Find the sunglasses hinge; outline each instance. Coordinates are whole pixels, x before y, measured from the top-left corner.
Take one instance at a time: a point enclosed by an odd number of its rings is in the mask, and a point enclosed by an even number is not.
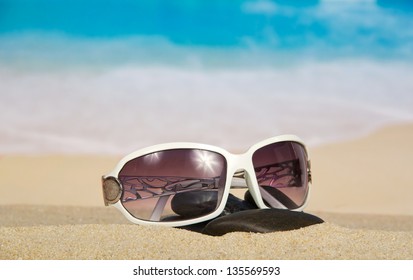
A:
[[[102,177],[102,184],[103,194],[105,206],[110,206],[108,205],[114,204],[119,200],[122,194],[122,188],[120,182],[114,177]]]

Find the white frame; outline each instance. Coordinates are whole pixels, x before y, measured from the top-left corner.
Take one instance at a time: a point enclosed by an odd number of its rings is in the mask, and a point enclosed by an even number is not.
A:
[[[221,214],[224,209],[230,192],[231,187],[235,182],[240,188],[240,178],[234,178],[234,174],[240,171],[245,171],[245,180],[243,186],[249,190],[255,202],[260,209],[264,209],[268,208],[265,204],[260,193],[258,183],[255,174],[252,161],[252,157],[255,151],[267,145],[279,142],[288,141],[296,142],[302,145],[307,155],[308,164],[308,169],[310,169],[310,158],[305,145],[300,138],[294,135],[281,135],[264,140],[257,143],[252,146],[243,154],[233,154],[219,147],[205,144],[180,142],[160,144],[141,149],[131,153],[121,159],[114,169],[108,174],[102,177],[105,179],[112,177],[117,179],[120,171],[126,163],[135,158],[143,156],[147,154],[163,150],[178,149],[203,149],[218,153],[224,156],[227,162],[227,174],[224,192],[220,205],[215,211],[207,215],[201,217],[183,221],[153,221],[141,220],[132,216],[123,206],[120,199],[115,203],[110,205],[118,209],[132,223],[143,225],[160,225],[174,227],[178,227],[202,222],[213,219]],[[311,178],[309,178],[307,195],[304,204],[300,207],[291,211],[302,211],[308,204],[311,188]],[[280,202],[280,208],[285,208]]]

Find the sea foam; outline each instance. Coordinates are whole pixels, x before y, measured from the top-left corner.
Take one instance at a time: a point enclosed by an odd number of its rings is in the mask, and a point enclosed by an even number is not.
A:
[[[38,72],[12,71],[3,68],[0,72],[0,110],[1,128],[0,152],[5,153],[56,153],[60,152],[77,153],[122,153],[141,147],[162,142],[177,141],[192,141],[210,143],[234,150],[243,150],[256,141],[279,134],[297,134],[309,144],[314,145],[356,136],[388,123],[413,120],[413,82],[406,77],[413,77],[413,68],[403,65],[351,62],[307,64],[290,69],[244,70],[218,70],[184,69],[165,67],[123,67],[102,71],[76,71]]]

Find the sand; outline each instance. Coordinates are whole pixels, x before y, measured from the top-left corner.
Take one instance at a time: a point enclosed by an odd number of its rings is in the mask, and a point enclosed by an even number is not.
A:
[[[100,184],[100,175],[110,171],[120,157],[76,156],[21,156],[3,155],[0,159],[0,259],[245,259],[413,259],[413,184],[410,178],[413,154],[413,125],[406,124],[384,128],[362,138],[310,149],[314,178],[310,203],[306,211],[325,219],[325,223],[291,231],[268,233],[232,233],[219,237],[213,237],[182,229],[148,226],[131,225],[116,209],[103,206]]]

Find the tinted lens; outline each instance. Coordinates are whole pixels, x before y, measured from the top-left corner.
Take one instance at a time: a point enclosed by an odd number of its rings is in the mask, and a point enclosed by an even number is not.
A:
[[[255,172],[263,199],[269,207],[280,208],[280,203],[289,209],[295,209],[301,207],[307,198],[308,189],[307,155],[304,147],[299,143],[290,141],[286,141],[267,145],[257,150],[253,155],[253,163]]]
[[[211,213],[217,209],[222,198],[225,185],[227,164],[224,156],[211,151],[196,149],[173,149],[148,154],[134,159],[126,163],[120,172],[118,177],[123,187],[123,191],[121,199],[123,206],[135,217],[143,220],[158,221],[180,221],[200,217]]]

